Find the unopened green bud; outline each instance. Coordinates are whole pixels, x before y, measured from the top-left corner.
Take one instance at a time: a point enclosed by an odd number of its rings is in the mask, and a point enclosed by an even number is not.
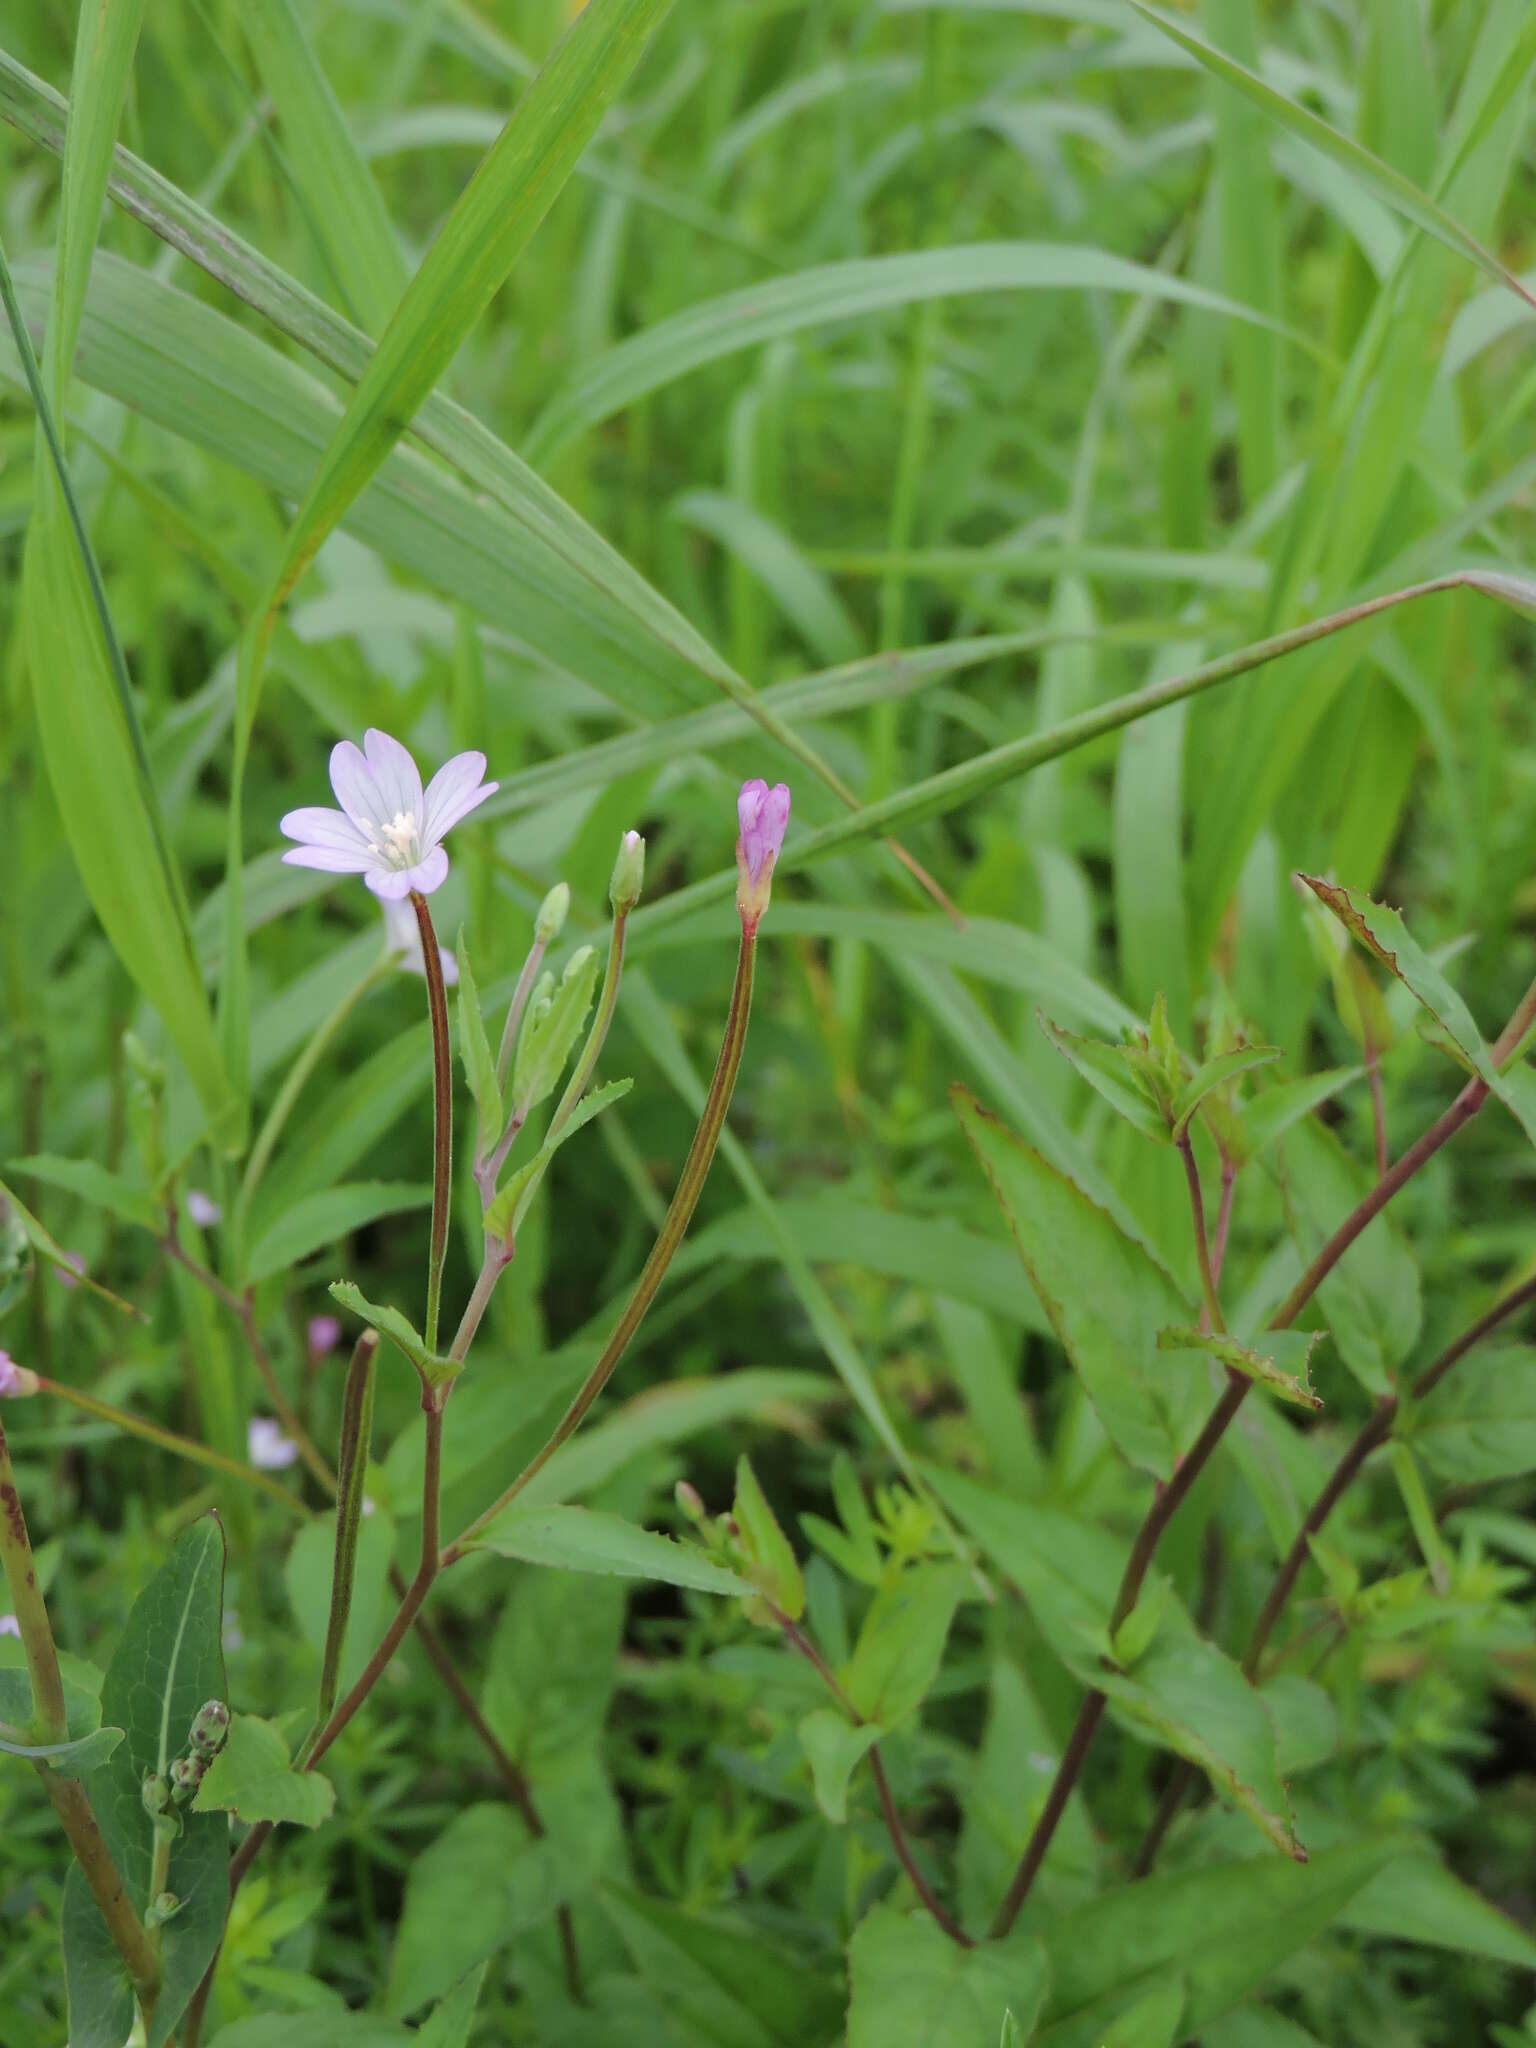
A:
[[[675,1489],[675,1497],[678,1507],[688,1520],[696,1525],[702,1525],[706,1516],[705,1505],[697,1489],[685,1480],[678,1480]]]
[[[173,1893],[163,1890],[150,1905],[145,1914],[145,1927],[151,1930],[166,1923],[180,1911],[184,1902]]]
[[[207,1758],[193,1754],[175,1759],[170,1768],[170,1780],[173,1800],[183,1805],[195,1794],[207,1767]]]
[[[552,887],[543,901],[535,920],[535,939],[540,944],[547,947],[558,938],[567,920],[570,904],[569,885],[562,881]]]
[[[639,900],[643,885],[645,854],[645,841],[638,831],[632,829],[625,832],[621,840],[610,882],[610,902],[616,915],[626,915]]]
[[[171,1786],[165,1776],[157,1773],[148,1773],[143,1780],[141,1795],[145,1812],[156,1818],[164,1814],[170,1809]]]
[[[201,1707],[192,1722],[189,1737],[192,1747],[206,1757],[216,1755],[223,1747],[227,1738],[230,1722],[230,1713],[226,1703],[216,1698],[208,1701]]]

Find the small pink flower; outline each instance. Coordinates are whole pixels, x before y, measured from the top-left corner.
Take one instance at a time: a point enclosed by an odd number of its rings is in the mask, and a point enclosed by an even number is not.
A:
[[[737,844],[738,883],[737,900],[745,932],[753,932],[769,901],[773,871],[782,845],[790,811],[791,795],[788,786],[782,783],[770,788],[760,777],[743,783],[738,798],[740,833]]]
[[[222,1219],[222,1207],[201,1189],[189,1188],[186,1195],[186,1210],[192,1221],[200,1228],[208,1228],[218,1224]]]
[[[21,1633],[19,1620],[13,1613],[0,1614],[0,1636],[10,1636],[19,1638]]]
[[[285,1469],[293,1465],[299,1455],[298,1446],[284,1435],[278,1423],[270,1418],[257,1416],[251,1420],[248,1430],[248,1452],[250,1463],[259,1470],[272,1471]]]
[[[738,798],[738,813],[740,828],[740,853],[751,882],[755,885],[761,881],[765,865],[775,862],[782,845],[790,812],[791,794],[787,785],[781,783],[770,788],[760,777],[743,783]]]
[[[307,1339],[309,1355],[313,1360],[318,1360],[330,1354],[341,1340],[342,1330],[340,1319],[334,1315],[323,1313],[309,1319],[307,1327]]]
[[[400,967],[425,979],[425,965],[419,925],[412,907],[405,900],[385,899],[382,904],[388,951],[400,955]],[[457,958],[446,947],[439,945],[440,964],[445,985],[456,986],[459,976]]]
[[[38,1377],[30,1369],[17,1365],[7,1352],[0,1350],[0,1397],[21,1397],[36,1394],[39,1389]]]
[[[284,853],[285,862],[341,873],[361,873],[373,893],[386,900],[402,899],[414,890],[427,895],[438,888],[448,873],[448,859],[440,843],[449,829],[500,787],[483,781],[487,761],[477,750],[458,754],[441,767],[424,790],[412,755],[393,737],[370,727],[361,750],[349,740],[336,744],[330,758],[330,780],[341,810],[307,806],[284,815],[279,829],[298,844]]]

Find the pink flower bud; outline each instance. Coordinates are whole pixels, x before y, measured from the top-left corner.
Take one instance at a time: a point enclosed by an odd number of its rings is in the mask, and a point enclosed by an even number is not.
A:
[[[767,906],[773,870],[783,842],[790,812],[791,794],[787,785],[781,783],[771,788],[759,777],[743,783],[737,800],[740,831],[737,848],[739,878],[738,905],[744,919],[755,923]]]
[[[202,1190],[197,1188],[188,1188],[186,1196],[186,1210],[191,1219],[199,1228],[209,1228],[218,1224],[222,1219],[223,1212],[221,1206]]]
[[[341,1340],[342,1330],[340,1319],[332,1314],[322,1313],[309,1318],[307,1329],[307,1341],[310,1358],[317,1361],[331,1353]]]
[[[34,1395],[39,1391],[39,1383],[35,1372],[16,1364],[6,1351],[0,1349],[0,1397],[20,1397]]]

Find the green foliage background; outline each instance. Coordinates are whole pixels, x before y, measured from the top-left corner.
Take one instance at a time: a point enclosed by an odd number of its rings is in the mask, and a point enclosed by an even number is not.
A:
[[[1402,984],[1343,964],[1297,869],[1395,903],[1492,1042],[1536,970],[1536,722],[1531,705],[1532,255],[1532,26],[1525,0],[1210,0],[1159,18],[1122,0],[597,0],[548,99],[529,84],[566,27],[564,0],[179,0],[102,10],[65,181],[58,165],[79,25],[65,0],[19,0],[0,30],[0,230],[125,664],[115,668],[16,350],[0,341],[0,918],[5,1182],[140,1320],[10,1248],[0,1339],[17,1361],[242,1461],[262,1396],[242,1322],[162,1252],[128,1028],[163,1062],[182,1247],[255,1295],[251,1322],[317,1441],[334,1452],[344,1373],[305,1338],[338,1272],[418,1319],[431,1165],[431,1070],[420,981],[376,974],[330,1038],[248,1206],[239,1161],[295,1057],[378,959],[378,913],[362,888],[279,864],[278,816],[324,800],[329,745],[376,723],[430,762],[480,746],[502,793],[455,834],[438,930],[466,926],[486,1004],[506,999],[548,886],[571,884],[570,945],[597,942],[617,835],[645,830],[647,884],[604,1071],[637,1085],[555,1160],[448,1418],[445,1525],[483,1508],[545,1437],[626,1298],[688,1147],[731,989],[736,784],[788,778],[795,801],[729,1133],[667,1287],[597,1416],[529,1494],[689,1538],[674,1482],[727,1509],[743,1449],[804,1576],[804,1625],[870,1722],[919,1863],[951,1913],[978,1936],[996,1911],[1073,1724],[1132,1535],[1221,1384],[1203,1353],[1155,1353],[1157,1327],[1193,1321],[1201,1294],[1179,1157],[1119,1117],[1038,1023],[1113,1043],[1155,1008],[1194,1062],[1240,1031],[1281,1056],[1222,1092],[1229,1113],[1317,1073],[1321,1106],[1239,1174],[1221,1300],[1250,1339],[1371,1179],[1375,1131],[1358,1027],[1380,1047],[1387,1149],[1401,1155],[1465,1079]],[[812,1668],[732,1599],[543,1565],[572,1527],[456,1570],[433,1611],[487,1724],[529,1778],[549,1832],[533,1840],[458,1708],[411,1644],[326,1761],[335,1817],[275,1841],[236,1898],[209,2033],[228,2044],[397,2040],[396,2020],[447,2041],[880,2048],[1020,2041],[1288,2048],[1531,2041],[1536,1940],[1532,1484],[1536,1359],[1512,1321],[1367,1464],[1297,1586],[1262,1693],[1232,1666],[1306,1509],[1375,1403],[1531,1270],[1532,1141],[1495,1103],[1412,1181],[1318,1301],[1317,1415],[1254,1395],[1172,1525],[1103,1729],[1015,1934],[964,1953],[914,1907],[862,1744]],[[4,1414],[61,1646],[106,1667],[134,1599],[204,1508],[223,1515],[229,1696],[296,1742],[312,1706],[326,1627],[332,1537],[301,1471],[293,1509],[46,1397]],[[60,1843],[20,1763],[0,1771],[0,2048],[64,2038]],[[415,1378],[384,1348],[345,1683],[354,1678],[417,1554],[421,1450]],[[1370,597],[1468,578],[1138,718],[1028,744],[1119,699]],[[1034,1148],[1027,1273],[946,1093],[957,1080]],[[477,241],[451,288],[421,259],[518,103]],[[317,466],[385,329],[392,335],[353,413],[381,466],[355,499]],[[1177,1753],[1204,1772],[1142,1885],[1127,1888]],[[461,1304],[478,1264],[479,1206],[462,1159],[446,1297]],[[89,158],[113,137],[112,62],[126,66],[119,158],[95,260]],[[929,871],[957,922],[846,808],[841,785]],[[570,1997],[555,1905],[569,1903],[585,1990]],[[1219,1125],[1202,1117],[1198,1152],[1214,1209]],[[225,1207],[207,1237],[185,1215],[193,1184]],[[1156,1432],[1115,1426],[1151,1384]],[[262,688],[251,650],[276,592]]]

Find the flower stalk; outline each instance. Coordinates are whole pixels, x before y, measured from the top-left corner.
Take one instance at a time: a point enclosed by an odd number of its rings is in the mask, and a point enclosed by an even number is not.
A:
[[[443,1268],[446,1256],[452,1179],[452,1058],[445,986],[437,937],[425,895],[414,889],[410,896],[421,937],[433,1047],[434,1116],[433,1192],[424,1337],[429,1351],[437,1348]]]

